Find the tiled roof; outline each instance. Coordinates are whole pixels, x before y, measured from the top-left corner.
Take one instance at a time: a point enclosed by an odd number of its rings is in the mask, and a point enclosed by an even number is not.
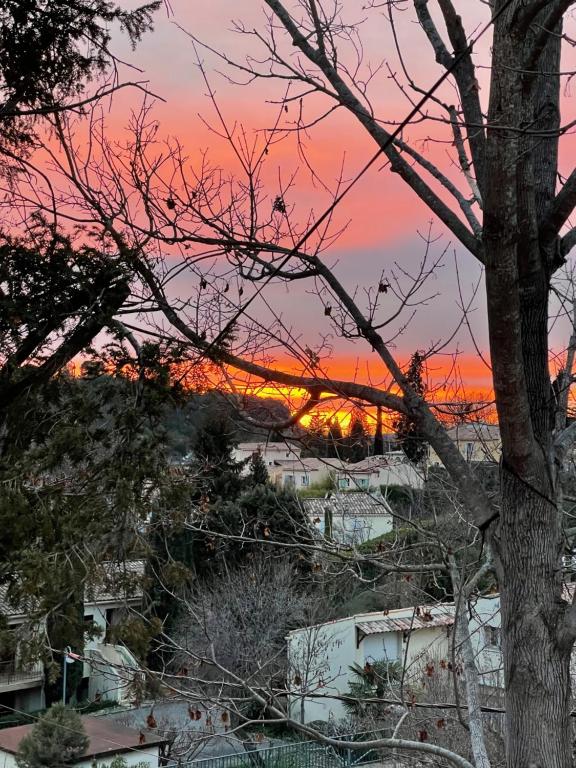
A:
[[[145,568],[144,560],[136,560],[123,563],[106,562],[96,572],[94,582],[87,581],[85,589],[85,603],[111,602],[120,599],[132,600],[141,598],[143,593],[142,584]]]
[[[254,452],[263,450],[284,452],[289,451],[294,453],[298,453],[301,451],[301,447],[297,443],[285,442],[264,442],[243,442],[238,444],[237,450],[244,451],[250,451]]]
[[[82,721],[89,743],[88,747],[80,759],[87,759],[141,750],[145,752],[147,748],[167,743],[165,739],[146,731],[140,732],[134,729],[124,727],[104,717],[97,717],[83,716]],[[34,726],[29,724],[0,730],[0,750],[12,754],[16,754],[21,741]]]
[[[337,459],[329,459],[310,457],[311,458],[274,459],[274,465],[288,470],[313,471],[333,469],[341,471],[346,469],[349,465],[344,461]]]
[[[381,515],[391,515],[391,510],[389,504],[381,495],[361,492],[350,492],[346,493],[333,493],[329,498],[308,498],[301,500],[306,511],[311,517],[322,516],[328,506],[332,511],[333,515],[342,517],[346,516],[359,517]]]
[[[354,472],[377,472],[381,467],[396,466],[399,464],[410,465],[409,461],[403,452],[395,452],[385,455],[370,456],[356,463],[347,466],[347,471]]]
[[[121,600],[136,600],[142,598],[142,578],[144,574],[144,560],[134,560],[121,564],[109,562],[94,568],[90,578],[87,582],[85,588],[85,600],[86,604],[111,602]],[[13,622],[19,620],[24,620],[35,610],[35,604],[33,598],[28,598],[22,603],[17,604],[13,601],[8,600],[9,585],[0,585],[0,614]]]
[[[424,629],[432,627],[451,626],[454,622],[454,616],[446,613],[440,614],[433,614],[422,609],[419,615],[412,614],[404,617],[394,617],[390,616],[382,619],[372,621],[360,622],[356,624],[357,628],[365,635],[402,631],[407,631],[419,629]]]
[[[489,442],[500,441],[500,433],[498,425],[479,423],[467,423],[450,428],[448,431],[449,436],[454,440],[458,441],[471,442],[477,441],[482,442],[487,441]]]

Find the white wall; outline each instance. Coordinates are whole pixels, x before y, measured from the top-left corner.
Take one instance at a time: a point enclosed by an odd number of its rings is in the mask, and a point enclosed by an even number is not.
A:
[[[253,443],[241,443],[232,451],[233,458],[237,461],[245,461],[250,459],[257,449],[268,469],[270,468],[275,460],[295,460],[299,459],[302,449],[299,445],[295,445],[283,443],[261,443],[257,444]],[[243,471],[247,473],[250,469],[246,466]]]
[[[448,657],[449,647],[448,628],[444,626],[416,629],[409,633],[395,632],[375,633],[364,637],[357,646],[357,622],[375,620],[392,615],[398,618],[411,616],[414,609],[408,608],[390,612],[362,614],[317,626],[293,631],[288,636],[289,676],[292,692],[290,707],[291,717],[300,721],[302,714],[302,699],[304,703],[304,722],[346,718],[346,710],[342,702],[330,697],[346,694],[350,682],[356,678],[349,668],[355,664],[363,668],[367,661],[372,662],[387,658],[391,661],[406,661],[408,676],[419,677],[428,657]]]
[[[138,750],[101,756],[96,759],[97,766],[109,766],[115,757],[121,756],[126,762],[128,768],[132,768],[140,763],[146,763],[152,768],[157,768],[159,761],[159,750],[158,746],[149,746]],[[9,753],[0,750],[0,768],[17,768],[15,756]],[[92,759],[88,760],[84,760],[73,763],[74,768],[93,768],[95,760]]]
[[[391,464],[385,467],[380,467],[378,474],[378,485],[394,485],[407,486],[416,489],[422,489],[424,486],[424,473],[409,462],[405,461]]]
[[[480,675],[480,680],[482,684],[502,687],[504,683],[502,664],[502,654],[500,640],[501,617],[500,612],[500,596],[496,596],[478,599],[473,607],[469,624],[471,640],[475,655],[476,666]]]
[[[353,617],[340,620],[317,626],[293,631],[288,636],[288,651],[289,671],[288,676],[293,694],[290,701],[290,712],[293,719],[300,721],[302,714],[302,702],[304,698],[304,722],[319,720],[327,720],[330,716],[340,718],[345,716],[345,710],[341,702],[331,699],[330,695],[337,695],[347,690],[350,674],[349,667],[354,661],[357,653]],[[305,693],[312,694],[319,698],[305,697]]]
[[[349,544],[359,544],[389,532],[393,527],[393,521],[391,515],[386,512],[381,515],[360,515],[354,516],[349,514],[343,515],[334,514],[332,522],[332,534],[334,539],[339,542]],[[324,534],[325,521],[321,518],[320,523],[314,524]]]
[[[301,467],[293,468],[281,468],[281,485],[285,488],[291,488],[296,490],[300,490],[308,488],[312,485],[320,483],[323,479],[325,475],[318,470],[308,470]]]

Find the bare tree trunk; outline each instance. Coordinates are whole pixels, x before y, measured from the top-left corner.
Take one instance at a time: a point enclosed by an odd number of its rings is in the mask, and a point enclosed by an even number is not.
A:
[[[500,551],[501,567],[506,571],[506,579],[501,581],[501,602],[506,700],[506,716],[508,748],[508,765],[512,768],[525,768],[532,765],[544,768],[567,768],[572,765],[571,755],[572,727],[570,720],[570,683],[569,670],[571,645],[559,642],[565,606],[560,600],[561,592],[558,549],[559,543],[557,516],[551,504],[526,487],[522,482],[505,473],[503,480],[503,521],[500,527]]]
[[[462,589],[462,582],[455,559],[452,555],[450,561],[451,574],[456,608],[455,627],[455,635],[456,647],[462,659],[468,712],[468,725],[472,752],[476,768],[491,768],[490,760],[488,755],[483,724],[478,677],[478,673],[475,662],[466,610],[468,594]]]

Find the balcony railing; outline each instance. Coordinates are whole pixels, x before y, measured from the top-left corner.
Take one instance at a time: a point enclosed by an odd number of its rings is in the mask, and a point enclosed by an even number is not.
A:
[[[0,662],[0,686],[10,685],[17,683],[38,680],[42,679],[43,675],[43,669],[41,663],[25,669],[22,668],[13,660]]]

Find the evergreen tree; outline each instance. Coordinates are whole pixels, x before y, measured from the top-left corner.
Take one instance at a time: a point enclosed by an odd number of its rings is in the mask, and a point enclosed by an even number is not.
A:
[[[382,409],[380,405],[377,408],[376,425],[373,446],[373,456],[379,456],[383,455],[384,451],[383,428],[382,413]]]
[[[188,468],[195,487],[198,500],[205,499],[212,503],[219,499],[232,499],[237,497],[245,483],[242,473],[244,462],[237,461],[232,457],[235,446],[235,427],[226,413],[210,410],[206,416],[192,443],[193,460]]]
[[[29,115],[50,114],[50,109],[65,110],[68,103],[80,100],[89,81],[104,73],[114,61],[109,45],[111,40],[111,27],[116,24],[127,33],[133,46],[152,25],[152,15],[160,6],[160,0],[155,0],[129,11],[107,0],[5,0],[0,6],[0,137],[20,149],[31,141],[35,126]]]
[[[39,220],[24,239],[0,234],[0,420],[5,417],[7,409],[13,406],[20,410],[27,406],[24,402],[14,405],[19,397],[28,393],[31,388],[45,383],[76,355],[85,350],[99,332],[112,323],[114,315],[127,298],[129,291],[127,272],[116,262],[112,264],[107,255],[87,246],[75,247],[71,240]]]
[[[0,460],[0,555],[9,603],[45,618],[50,650],[46,652],[47,673],[46,696],[49,703],[61,697],[62,648],[68,645],[82,653],[85,636],[83,605],[86,590],[97,589],[109,579],[103,562],[121,563],[142,556],[141,527],[150,514],[155,498],[171,482],[162,448],[162,435],[157,425],[168,391],[161,385],[158,371],[149,369],[137,380],[100,375],[90,379],[79,379],[62,374],[43,387],[30,391],[24,401],[27,415],[25,422],[11,409],[7,415],[3,455]],[[71,665],[67,695],[74,694],[81,665]],[[131,583],[114,583],[119,595],[135,586]],[[46,651],[40,646],[26,650],[37,657]],[[26,646],[37,638],[25,638]]]
[[[76,712],[59,703],[53,705],[38,721],[20,743],[16,758],[16,762],[19,768],[67,768],[77,762],[86,751],[89,745],[89,740],[85,732],[80,715]]]
[[[232,422],[217,401],[207,406],[204,412],[198,415],[197,430],[192,440],[192,460],[182,471],[179,481],[172,493],[179,499],[165,497],[158,499],[148,531],[149,557],[148,573],[150,584],[148,595],[151,612],[169,635],[178,610],[178,594],[189,589],[194,580],[208,577],[218,564],[227,547],[217,534],[239,531],[234,503],[247,484],[247,479],[241,475],[244,463],[234,460],[235,432]],[[166,661],[161,647],[154,647],[149,657],[149,663],[153,668],[162,669]]]
[[[401,414],[394,420],[393,427],[400,446],[410,461],[416,464],[420,463],[425,457],[427,453],[427,444],[419,430],[418,426],[411,417],[405,414]],[[424,396],[426,390],[423,378],[423,357],[416,351],[412,356],[406,374],[407,380],[418,395]]]
[[[368,455],[369,438],[368,431],[364,414],[359,409],[355,409],[352,414],[347,437],[345,443],[345,455],[347,460],[353,463],[360,461]]]
[[[342,430],[339,421],[335,418],[331,418],[328,423],[327,444],[327,458],[344,458],[345,450]]]
[[[328,444],[325,421],[318,413],[314,413],[311,418],[305,434],[303,442],[304,444],[303,457],[309,457],[324,458],[328,456]]]
[[[248,482],[250,486],[267,485],[269,482],[268,470],[260,452],[256,451],[251,457],[248,465],[249,469]]]

